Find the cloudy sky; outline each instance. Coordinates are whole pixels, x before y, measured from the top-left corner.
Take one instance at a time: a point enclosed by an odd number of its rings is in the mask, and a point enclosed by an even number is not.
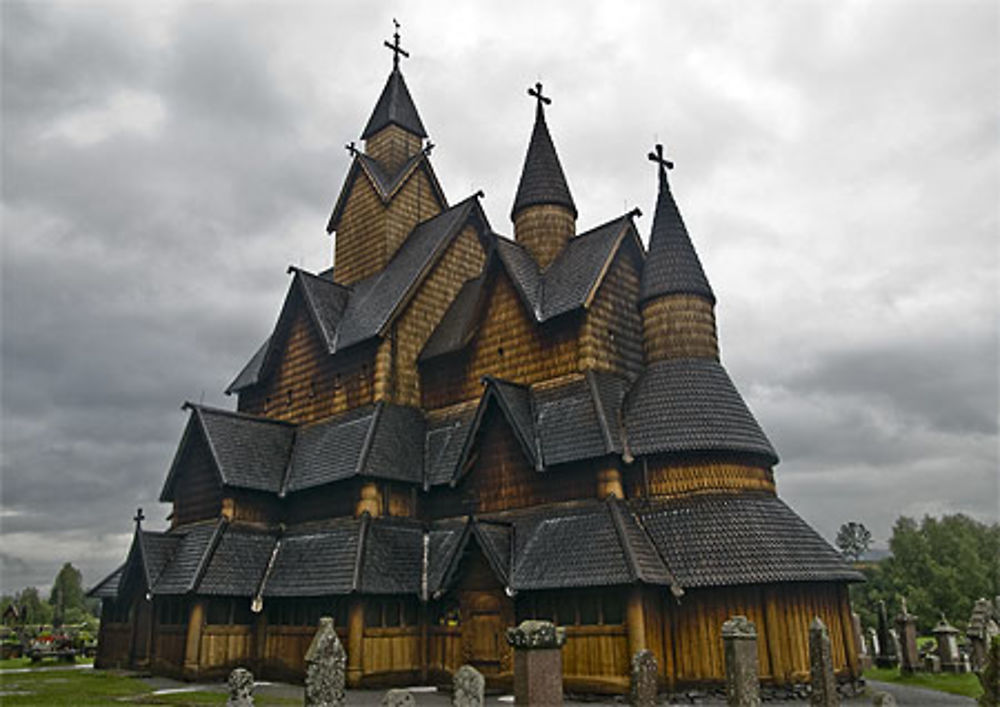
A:
[[[723,360],[783,458],[776,471],[780,495],[831,540],[842,521],[862,520],[883,545],[896,516],[963,512],[990,521],[998,514],[998,196],[1000,192],[1000,19],[996,2],[636,2],[389,3],[21,3],[2,2],[2,590],[49,584],[61,562],[72,559],[90,585],[124,559],[136,506],[144,506],[152,528],[164,527],[168,508],[155,502],[186,419],[183,400],[233,406],[221,392],[275,323],[292,263],[315,271],[329,266],[333,245],[323,229],[349,163],[343,144],[359,136],[392,64],[383,44],[395,15],[403,23],[404,72],[435,149],[434,166],[452,202],[481,187],[494,229],[510,234],[509,212],[535,109],[524,89],[540,78],[553,99],[548,121],[580,212],[580,231],[639,205],[644,236],[650,228],[657,176],[645,153],[660,140],[676,164],[671,183],[716,293]]]

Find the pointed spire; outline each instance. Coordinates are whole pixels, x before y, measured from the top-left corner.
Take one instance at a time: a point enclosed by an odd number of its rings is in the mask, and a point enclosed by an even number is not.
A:
[[[533,89],[529,88],[527,93],[537,99],[535,122],[511,214],[512,219],[522,210],[529,206],[546,204],[563,206],[569,209],[575,220],[577,212],[554,146],[545,121],[544,104],[551,104],[551,99],[542,94],[542,84],[537,82]]]
[[[649,159],[658,163],[659,181],[659,190],[647,257],[641,283],[641,300],[667,294],[689,294],[701,296],[714,304],[715,298],[670,189],[666,169],[673,169],[673,163],[663,157],[663,145],[657,144],[654,152],[649,153]]]
[[[394,124],[421,138],[428,137],[399,67],[400,56],[409,58],[409,53],[400,47],[399,23],[394,19],[394,41],[384,43],[393,53],[393,69],[363,132],[360,138],[368,139],[389,125]]]

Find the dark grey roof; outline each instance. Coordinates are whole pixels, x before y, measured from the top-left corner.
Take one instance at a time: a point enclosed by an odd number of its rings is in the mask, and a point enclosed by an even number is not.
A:
[[[155,587],[160,576],[176,550],[180,540],[177,536],[159,532],[139,531],[138,538],[140,543],[148,587]]]
[[[666,294],[687,294],[698,295],[714,303],[715,298],[670,189],[665,169],[660,165],[659,191],[650,240],[648,254],[642,274],[640,300]]]
[[[510,523],[479,520],[473,519],[471,529],[499,580],[504,585],[510,585],[511,563],[512,559],[514,526]]]
[[[651,363],[637,381],[626,402],[625,425],[628,446],[631,454],[726,452],[754,455],[766,459],[769,464],[777,464],[778,458],[773,448],[720,363],[710,359],[677,359]]]
[[[198,594],[249,597],[254,596],[260,584],[276,541],[276,534],[228,526],[224,531],[208,563],[197,588]]]
[[[221,536],[223,522],[212,524],[205,524],[189,527],[182,533],[177,533],[181,538],[168,563],[159,577],[153,589],[155,594],[183,594],[193,591],[209,557],[214,544]]]
[[[468,280],[464,283],[442,318],[440,323],[429,338],[421,352],[418,361],[422,361],[461,350],[470,342],[478,327],[481,308],[487,288],[487,274],[485,270],[480,276]]]
[[[577,213],[566,179],[545,121],[544,112],[540,102],[536,111],[535,121],[511,214],[512,219],[524,208],[535,205],[547,204],[564,206],[570,210],[575,218]]]
[[[428,532],[428,553],[427,586],[429,597],[441,592],[448,588],[445,584],[449,571],[453,566],[455,555],[467,539],[468,528],[466,519],[440,521],[434,524]]]
[[[480,407],[485,407],[487,400],[491,395],[495,397],[505,416],[509,421],[527,456],[537,468],[541,468],[538,437],[532,405],[531,389],[527,386],[491,377],[485,379],[486,389]]]
[[[394,124],[421,138],[427,137],[425,130],[402,74],[396,67],[391,73],[361,136],[364,140],[374,135],[387,126]]]
[[[284,492],[294,492],[358,475],[419,483],[423,482],[424,425],[422,413],[418,409],[379,402],[358,408],[311,426],[302,427],[297,435]]]
[[[289,423],[246,415],[188,403],[192,413],[200,422],[220,474],[222,483],[228,486],[264,491],[279,492],[295,435],[295,426]]]
[[[453,411],[449,411],[442,414],[429,414],[427,421],[424,454],[425,487],[429,487],[449,483],[453,478],[469,430],[476,413],[476,407],[466,406]]]
[[[113,599],[117,597],[119,584],[126,565],[123,564],[111,573],[86,592],[86,596],[101,599],[108,598]]]
[[[263,596],[268,597],[282,597],[340,595],[350,593],[355,587],[355,573],[358,557],[358,546],[362,528],[362,521],[351,518],[340,518],[317,530],[291,533],[282,538],[272,569],[263,588]]]
[[[539,388],[533,391],[541,449],[545,467],[579,459],[603,456],[609,452],[606,436],[598,416],[598,412],[587,378],[581,377],[563,385],[553,388]]]
[[[370,594],[420,594],[423,559],[423,530],[418,522],[404,519],[388,518],[374,518],[370,523],[365,539],[359,591]]]
[[[263,362],[271,342],[271,337],[269,336],[258,349],[232,382],[228,386],[224,392],[228,395],[259,383],[259,376]]]
[[[296,268],[291,268],[296,274],[295,280],[299,283],[300,289],[305,298],[308,310],[321,335],[321,339],[327,342],[333,341],[350,296],[350,289],[327,279]]]
[[[767,493],[745,494],[700,495],[662,502],[650,508],[636,504],[635,510],[682,587],[697,587],[796,581],[858,581],[862,576],[848,566],[837,552],[776,496]]]

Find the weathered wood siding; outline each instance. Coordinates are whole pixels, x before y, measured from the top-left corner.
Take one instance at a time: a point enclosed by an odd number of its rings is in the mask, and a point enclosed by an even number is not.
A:
[[[639,293],[641,261],[633,246],[626,244],[616,254],[586,313],[580,336],[580,368],[611,372],[631,378],[637,377],[643,368],[643,339],[642,318],[637,305]]]
[[[359,173],[350,190],[335,236],[334,276],[337,283],[348,285],[373,275],[383,269],[402,242],[417,224],[439,213],[442,207],[433,191],[430,180],[422,167],[412,172],[404,184],[400,186],[388,203],[384,203],[367,176]]]
[[[202,631],[199,651],[200,663],[199,671],[203,674],[215,674],[224,673],[240,665],[248,664],[253,658],[253,627],[249,625],[224,625],[206,624]]]
[[[388,174],[393,174],[412,156],[421,150],[422,144],[421,138],[395,125],[390,124],[365,141],[365,153],[380,163]]]
[[[337,356],[331,356],[325,344],[321,341],[303,304],[298,302],[285,339],[279,345],[278,364],[266,381],[241,393],[238,407],[241,412],[300,423],[317,422],[334,415],[373,401],[374,351],[372,347],[362,345],[351,351]]]
[[[299,680],[303,679],[305,674],[305,655],[317,630],[315,626],[281,626],[267,625],[263,632],[264,638],[259,659],[262,670],[265,674],[279,678]],[[343,645],[347,646],[347,633],[345,627],[337,626],[336,631]]]
[[[428,671],[435,679],[442,680],[454,673],[464,662],[462,647],[461,626],[429,626],[428,631]]]
[[[176,526],[207,519],[220,517],[222,502],[222,487],[203,433],[198,429],[185,449],[179,462],[178,476],[175,480],[172,524]]]
[[[385,677],[392,673],[401,673],[408,676],[420,673],[422,659],[420,652],[420,627],[379,628],[366,627],[364,631],[363,656],[363,676],[368,677]]]
[[[114,623],[102,620],[99,628],[98,647],[97,654],[95,658],[95,667],[103,669],[117,667],[125,667],[129,664],[132,632],[132,627],[130,623],[124,623],[120,622]]]
[[[180,675],[184,660],[186,633],[186,625],[170,626],[158,625],[154,627],[153,667],[158,673]]]
[[[390,366],[378,365],[375,383],[376,399],[383,399],[404,405],[419,406],[421,401],[420,382],[416,361],[421,351],[465,281],[479,274],[486,259],[475,228],[470,225],[465,227],[434,266],[392,327],[391,342],[386,342],[379,351],[387,350],[392,362]]]
[[[642,461],[627,467],[624,479],[628,497],[670,497],[702,492],[721,491],[765,491],[776,493],[773,473],[770,468],[754,466],[746,463],[691,459],[680,460],[659,456],[649,459],[644,472]]]
[[[647,362],[680,358],[710,358],[718,360],[719,352],[713,304],[696,295],[673,294],[652,299],[643,305],[644,339]]]
[[[629,663],[628,638],[625,626],[588,625],[588,626],[566,626],[566,642],[562,650],[563,674],[573,689],[600,692],[620,692],[628,688]]]
[[[547,268],[563,249],[568,241],[575,235],[575,219],[570,211],[564,207],[553,205],[539,205],[528,207],[519,212],[514,220],[515,240],[529,251],[542,269]]]
[[[281,503],[274,495],[257,491],[241,490],[227,490],[227,494],[222,503],[222,514],[230,520],[249,523],[263,524],[276,522],[281,516]]]
[[[497,277],[477,335],[462,354],[430,362],[425,367],[423,382],[423,404],[425,408],[437,408],[480,397],[482,393],[482,376],[489,375],[515,382],[527,384],[577,371],[579,319],[569,315],[542,327],[537,327],[505,273],[500,273]]]
[[[361,481],[356,478],[334,484],[330,484],[289,494],[285,499],[284,514],[287,523],[295,524],[353,515],[360,493]]]

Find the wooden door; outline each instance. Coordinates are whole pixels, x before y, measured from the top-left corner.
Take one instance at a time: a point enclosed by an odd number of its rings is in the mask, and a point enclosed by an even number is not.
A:
[[[468,662],[485,674],[498,674],[501,670],[501,660],[504,648],[502,609],[503,594],[496,591],[471,591],[460,594],[464,650]]]

